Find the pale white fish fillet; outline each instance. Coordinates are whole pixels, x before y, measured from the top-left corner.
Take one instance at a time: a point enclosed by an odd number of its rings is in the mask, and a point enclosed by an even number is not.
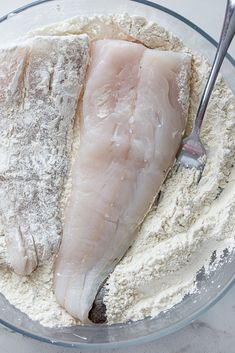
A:
[[[37,266],[54,253],[58,251],[61,235],[61,219],[59,203],[69,161],[69,157],[71,148],[73,124],[77,108],[77,104],[84,80],[89,59],[89,41],[87,36],[76,36],[58,37],[37,37],[15,46],[0,50],[0,193],[0,216],[5,236],[5,241],[7,248],[7,256],[6,260],[17,274],[30,274]]]
[[[186,54],[170,52],[163,52],[147,49],[143,45],[117,40],[101,40],[92,44],[91,61],[83,99],[81,127],[81,145],[72,169],[72,190],[66,213],[62,242],[56,263],[55,278],[55,292],[58,302],[72,315],[85,323],[89,321],[88,314],[99,288],[134,240],[135,231],[148,211],[167,173],[173,162],[184,131],[187,117],[187,104],[189,92],[190,57]]]

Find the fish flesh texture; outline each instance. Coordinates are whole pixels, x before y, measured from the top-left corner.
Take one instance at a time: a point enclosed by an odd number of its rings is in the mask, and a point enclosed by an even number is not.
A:
[[[80,147],[72,167],[72,190],[66,210],[62,242],[56,261],[55,272],[55,294],[59,303],[73,316],[85,324],[89,322],[88,315],[99,288],[134,240],[137,227],[141,224],[174,161],[186,125],[188,104],[190,67],[191,59],[189,55],[183,53],[167,52],[149,49],[140,44],[119,40],[98,40],[91,45],[91,60],[88,72],[81,110],[80,135]]]
[[[115,40],[100,40],[92,44],[90,65],[82,105],[80,148],[72,168],[72,188],[69,202],[66,211],[62,243],[57,257],[55,271],[55,294],[59,303],[72,315],[84,323],[89,322],[88,315],[99,288],[132,243],[138,226],[142,222],[162,184],[170,167],[173,163],[184,131],[187,118],[187,106],[189,90],[190,57],[186,54],[145,49],[144,45]]]
[[[4,241],[6,245],[5,260],[1,259],[0,266],[9,265],[17,274],[28,275],[41,263],[57,252],[60,244],[62,231],[60,205],[60,197],[67,172],[72,141],[74,119],[76,114],[78,101],[86,73],[89,60],[89,38],[85,36],[36,37],[0,50],[0,201],[0,210],[1,234],[4,234]]]

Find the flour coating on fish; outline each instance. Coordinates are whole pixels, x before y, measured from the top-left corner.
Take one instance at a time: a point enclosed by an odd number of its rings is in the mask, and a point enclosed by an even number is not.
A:
[[[67,173],[71,150],[73,124],[89,58],[89,41],[87,35],[82,36],[56,37],[36,37],[18,45],[0,51],[0,171],[0,214],[5,243],[7,248],[5,261],[0,262],[9,264],[17,274],[29,274],[41,263],[55,253],[59,247],[62,229],[61,224],[60,198]]]

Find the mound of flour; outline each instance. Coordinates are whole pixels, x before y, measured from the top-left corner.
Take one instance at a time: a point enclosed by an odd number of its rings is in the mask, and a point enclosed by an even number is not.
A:
[[[179,172],[172,171],[163,186],[161,199],[157,206],[154,206],[137,232],[136,241],[110,276],[107,283],[108,290],[104,299],[107,309],[107,315],[109,323],[122,322],[141,319],[147,316],[154,316],[180,302],[186,294],[195,290],[195,280],[197,272],[204,266],[207,271],[212,252],[216,250],[218,259],[224,248],[232,249],[234,245],[235,213],[235,170],[233,166],[235,154],[235,98],[220,76],[213,93],[202,129],[201,136],[208,154],[207,163],[199,184],[197,172],[186,170]],[[63,35],[87,33],[92,40],[103,38],[115,38],[141,42],[151,48],[189,52],[182,42],[167,31],[153,23],[149,23],[143,18],[134,18],[125,15],[105,17],[76,18],[35,31],[29,35]],[[58,305],[53,294],[52,276],[53,257],[29,277],[20,277],[5,269],[0,269],[0,290],[10,302],[34,320],[39,320],[44,326],[67,326],[76,324],[75,320]],[[187,131],[189,131],[196,113],[201,93],[206,81],[210,68],[206,60],[202,57],[193,54],[190,104]],[[61,202],[63,206],[68,196],[69,186],[68,181],[67,189]],[[0,237],[0,253],[4,251],[4,237]],[[77,150],[79,142],[74,142],[74,154]],[[74,136],[78,136],[78,126]]]

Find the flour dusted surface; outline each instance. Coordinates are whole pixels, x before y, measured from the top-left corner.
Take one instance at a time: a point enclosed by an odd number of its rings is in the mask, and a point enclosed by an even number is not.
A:
[[[53,272],[53,257],[49,262],[49,260],[42,266],[37,269],[34,273],[29,276],[21,276],[9,271],[1,271],[0,285],[2,294],[7,298],[9,302],[25,313],[34,320],[40,321],[41,324],[48,327],[59,326],[67,326],[75,324],[75,320],[62,308],[58,304],[52,290]]]
[[[35,37],[19,45],[0,50],[0,160],[0,211],[3,229],[6,240],[8,256],[7,260],[18,274],[29,274],[41,263],[51,257],[54,252],[58,250],[61,234],[61,214],[59,206],[61,192],[67,172],[71,147],[73,124],[76,113],[78,99],[84,79],[88,60],[88,36],[77,36],[63,37]]]
[[[202,139],[208,153],[208,159],[201,181],[197,183],[198,176],[196,171],[171,172],[163,186],[161,199],[157,207],[154,206],[137,233],[136,241],[108,279],[105,301],[109,323],[140,319],[146,316],[153,316],[181,301],[184,295],[195,289],[195,276],[203,265],[207,270],[212,251],[217,250],[218,257],[222,249],[234,247],[235,203],[235,171],[231,172],[235,154],[235,105],[233,95],[220,78],[213,93],[202,130]],[[87,33],[92,40],[103,38],[113,38],[129,40],[139,40],[149,47],[164,50],[189,51],[177,38],[155,24],[147,23],[143,18],[132,18],[125,15],[119,16],[84,18],[76,18],[36,31],[30,35],[48,36]],[[0,284],[1,291],[11,303],[27,314],[34,320],[38,320],[46,326],[68,326],[76,323],[56,302],[52,287],[52,258],[29,277],[21,277],[1,269]],[[188,131],[195,116],[201,92],[210,69],[205,59],[194,55],[192,67],[191,97],[190,101]],[[70,186],[68,181],[61,204],[62,206],[68,196]],[[4,247],[0,236],[0,263]],[[71,159],[79,146],[75,140]],[[73,136],[78,136],[79,124],[77,124]],[[184,101],[183,95],[179,100]]]

